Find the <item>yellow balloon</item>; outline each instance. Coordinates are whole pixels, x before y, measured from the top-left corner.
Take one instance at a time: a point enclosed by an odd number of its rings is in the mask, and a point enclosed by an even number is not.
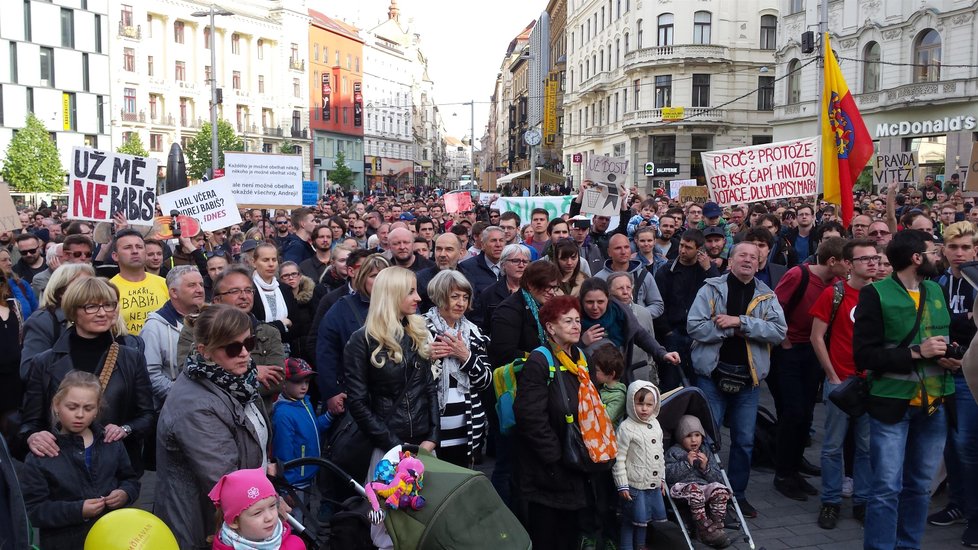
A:
[[[136,508],[125,508],[110,512],[98,520],[92,527],[85,541],[84,550],[179,550],[176,539],[164,522],[149,512]]]

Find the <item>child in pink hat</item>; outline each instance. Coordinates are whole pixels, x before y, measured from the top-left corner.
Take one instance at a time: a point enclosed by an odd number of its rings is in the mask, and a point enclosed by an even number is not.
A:
[[[244,469],[233,472],[222,477],[208,495],[223,515],[223,523],[213,542],[212,550],[305,550],[305,545],[298,536],[291,534],[290,526],[282,521],[278,513],[278,496],[263,469]]]

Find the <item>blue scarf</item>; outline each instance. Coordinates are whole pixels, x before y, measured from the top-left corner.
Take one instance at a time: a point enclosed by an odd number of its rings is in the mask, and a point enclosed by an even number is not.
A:
[[[607,308],[604,314],[597,319],[592,319],[585,315],[582,316],[582,331],[586,331],[593,326],[598,325],[602,326],[605,331],[605,337],[612,341],[616,347],[623,348],[625,344],[626,337],[623,331],[626,321],[625,316],[620,308],[616,303],[609,299]]]

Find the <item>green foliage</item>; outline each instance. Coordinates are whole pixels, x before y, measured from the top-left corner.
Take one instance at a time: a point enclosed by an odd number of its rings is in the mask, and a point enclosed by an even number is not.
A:
[[[873,192],[873,175],[871,167],[867,167],[862,171],[854,184],[854,190],[869,193]]]
[[[295,146],[296,144],[291,141],[287,141],[283,142],[278,151],[282,154],[295,155]]]
[[[194,139],[189,142],[184,152],[187,158],[187,170],[189,179],[201,179],[211,167],[211,126],[209,122],[203,124]],[[238,136],[230,123],[222,119],[218,123],[218,167],[222,169],[225,165],[224,151],[244,151],[244,143],[242,138]]]
[[[149,156],[149,152],[145,148],[138,132],[129,132],[129,139],[121,146],[117,148],[117,152],[132,155],[143,157]]]
[[[65,186],[65,174],[57,147],[50,138],[48,131],[33,113],[28,113],[26,126],[17,132],[10,142],[7,149],[2,172],[3,179],[10,184],[13,190],[27,193],[50,192],[62,192]]]
[[[335,184],[339,185],[345,189],[349,189],[353,183],[354,179],[354,174],[350,168],[345,164],[345,154],[341,151],[338,150],[334,168],[328,173],[329,180]]]

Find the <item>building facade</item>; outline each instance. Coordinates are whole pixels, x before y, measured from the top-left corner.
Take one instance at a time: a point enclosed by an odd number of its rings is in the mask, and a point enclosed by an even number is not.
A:
[[[839,59],[844,76],[878,152],[884,154],[910,151],[917,152],[920,170],[915,179],[920,183],[927,174],[942,179],[954,173],[964,175],[974,142],[978,140],[978,52],[974,47],[978,29],[978,3],[947,0],[934,0],[923,5],[909,0],[869,1],[845,0],[829,4],[828,27],[832,47]],[[818,131],[817,100],[821,83],[817,64],[805,65],[815,54],[801,53],[801,33],[819,21],[818,7],[814,1],[783,1],[778,53],[778,76],[784,76],[775,88],[774,135],[777,140],[816,135]]]
[[[674,3],[621,0],[568,0],[567,24],[567,79],[564,98],[564,161],[579,182],[583,167],[591,155],[626,156],[630,161],[630,183],[647,192],[671,179],[693,178],[705,183],[700,157],[701,152],[769,142],[772,138],[773,88],[778,9],[777,0],[743,0],[733,3],[716,0]],[[678,175],[645,177],[644,165],[649,161],[664,168],[678,168]],[[575,153],[580,153],[583,163],[571,164]],[[744,96],[750,89],[758,92]]]
[[[567,0],[550,0],[546,10],[550,17],[549,56],[550,66],[545,69],[547,81],[545,92],[543,138],[540,165],[553,172],[570,176],[563,161],[563,132],[564,112],[563,108],[567,61]],[[553,117],[552,121],[547,117]]]
[[[354,174],[353,187],[363,189],[365,172],[363,143],[364,137],[363,41],[355,28],[341,21],[330,18],[314,10],[309,10],[310,78],[310,120],[313,133],[313,155],[311,168],[314,179],[324,186],[329,179],[330,172],[335,169],[338,158],[342,155],[345,164]]]
[[[72,146],[87,146],[108,149],[113,145],[110,134],[111,94],[110,36],[116,30],[110,21],[108,1],[90,1],[81,9],[79,2],[64,0],[50,1],[29,0],[22,2],[6,2],[0,17],[0,151],[5,151],[15,132],[24,126],[28,112],[33,112],[48,130],[60,153],[63,168],[68,168]]]

